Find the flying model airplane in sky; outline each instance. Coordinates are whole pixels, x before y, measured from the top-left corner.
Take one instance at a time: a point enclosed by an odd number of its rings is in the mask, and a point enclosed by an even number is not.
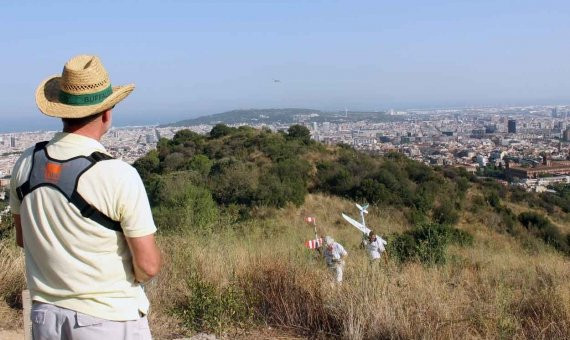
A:
[[[281,80],[277,79],[273,79],[273,82],[276,83],[281,83]]]

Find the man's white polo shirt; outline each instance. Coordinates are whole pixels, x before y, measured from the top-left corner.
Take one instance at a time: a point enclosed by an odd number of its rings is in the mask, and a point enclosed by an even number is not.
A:
[[[156,231],[144,185],[135,169],[121,160],[107,160],[99,162],[80,177],[77,190],[87,201],[113,220],[120,221],[124,234],[116,232],[82,216],[78,209],[73,205],[56,189],[46,186],[35,189],[20,202],[15,189],[26,181],[30,173],[33,148],[25,151],[15,165],[11,181],[10,205],[13,213],[21,216],[26,264],[27,283],[33,300],[48,303],[105,319],[119,321],[139,319],[141,312],[146,314],[150,305],[141,285],[135,283],[131,256],[125,237],[139,237],[152,234]],[[96,151],[106,153],[105,148],[96,140],[76,134],[58,133],[49,143],[46,150],[50,157],[63,161],[78,156],[87,156]]]

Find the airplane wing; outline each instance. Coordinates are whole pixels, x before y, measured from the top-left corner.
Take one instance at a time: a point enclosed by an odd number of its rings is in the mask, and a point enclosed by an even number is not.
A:
[[[342,212],[342,217],[348,222],[358,229],[363,233],[369,234],[370,230],[365,226],[348,216],[343,213]]]

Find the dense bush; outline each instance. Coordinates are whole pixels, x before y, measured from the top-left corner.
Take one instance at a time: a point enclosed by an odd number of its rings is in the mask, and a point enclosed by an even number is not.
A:
[[[459,220],[459,213],[454,207],[451,202],[447,201],[443,201],[442,203],[433,210],[433,217],[434,221],[440,224],[452,225],[456,224]]]
[[[237,129],[226,126],[228,125],[222,124],[216,124],[212,129],[209,134],[211,138],[218,138],[229,135],[234,131]]]
[[[219,334],[231,325],[236,326],[242,326],[253,321],[253,309],[248,305],[244,290],[235,282],[231,282],[220,289],[194,272],[187,280],[187,285],[192,294],[184,301],[176,307],[175,311],[181,318],[186,326],[196,331],[213,331]]]
[[[149,153],[134,164],[144,180],[159,220],[165,220],[170,211],[177,216],[190,216],[194,209],[181,207],[188,201],[180,200],[181,191],[189,190],[208,200],[208,191],[218,205],[239,205],[247,207],[258,205],[281,207],[290,202],[298,205],[302,204],[307,193],[309,174],[311,167],[301,156],[314,146],[305,139],[311,135],[305,127],[293,126],[287,135],[266,130],[259,131],[249,127],[232,128],[219,123],[211,131],[208,138],[188,130],[179,130],[171,140],[161,139],[157,146],[157,150]],[[167,177],[183,172],[190,180],[192,186],[182,185],[172,191],[158,189],[160,183],[169,181]],[[177,205],[167,203],[177,201]],[[168,218],[168,225],[173,223]]]
[[[301,141],[307,145],[310,141],[310,133],[309,129],[304,126],[300,125],[291,125],[293,126],[289,127],[287,137],[293,139],[297,139]]]
[[[407,214],[409,221],[413,224],[424,220],[424,217],[431,215],[436,222],[453,224],[457,222],[459,216],[455,208],[463,200],[470,185],[465,172],[453,170],[437,171],[423,164],[408,159],[397,153],[390,153],[381,158],[375,158],[349,148],[341,148],[337,159],[317,162],[317,172],[315,189],[321,191],[359,201],[365,201],[375,205],[387,205],[410,208]]]
[[[419,261],[427,265],[442,264],[446,262],[446,249],[449,244],[468,245],[473,242],[473,237],[468,232],[446,225],[433,223],[422,225],[394,237],[389,244],[389,250],[391,255],[401,262],[414,261]]]
[[[570,244],[568,243],[569,235],[563,235],[547,218],[540,214],[529,211],[520,214],[518,218],[524,227],[533,235],[541,239],[547,244],[564,253],[570,254]]]
[[[550,207],[557,206],[565,213],[570,213],[570,184],[558,184],[552,186],[551,189],[555,190],[555,193],[551,193],[547,192],[541,194],[540,197],[544,203],[546,205]],[[552,207],[549,211],[553,210]]]
[[[149,179],[148,187],[148,191],[153,209],[153,213],[155,221],[160,231],[165,232],[175,232],[208,231],[218,215],[218,209],[209,190],[193,183],[197,182],[196,178],[200,174],[187,172],[183,172],[160,176],[154,176]]]

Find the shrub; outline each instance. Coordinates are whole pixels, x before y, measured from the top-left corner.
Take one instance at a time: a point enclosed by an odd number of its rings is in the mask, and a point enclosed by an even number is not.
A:
[[[490,191],[486,196],[486,201],[491,207],[496,208],[500,207],[501,203],[500,198],[496,191]]]
[[[8,214],[7,216],[3,216],[1,217],[0,228],[0,241],[4,240],[5,239],[11,239],[15,241],[15,229],[13,223],[13,218],[12,214]],[[4,209],[5,208],[1,205],[0,204],[0,209]]]
[[[296,139],[301,141],[306,144],[310,144],[310,133],[309,129],[304,126],[300,125],[296,124],[298,125],[293,125],[289,127],[287,137],[291,139]]]
[[[390,244],[389,248],[392,255],[401,262],[418,260],[427,265],[442,264],[446,262],[446,249],[449,244],[458,244],[464,246],[473,243],[473,237],[468,232],[442,224],[432,223],[434,224],[425,224],[403,233],[395,237]]]
[[[315,269],[296,267],[293,262],[280,260],[268,257],[249,270],[244,279],[248,286],[247,290],[252,293],[256,315],[260,316],[264,322],[275,325],[287,327],[293,325],[309,334],[316,335],[319,331],[328,334],[339,334],[342,324],[338,316],[333,314],[326,302],[326,296],[321,279],[315,275]]]
[[[251,163],[242,162],[235,160],[224,160],[215,163],[211,171],[209,186],[212,192],[214,198],[218,203],[226,205],[231,204],[241,204],[250,206],[254,204],[256,199],[256,194],[260,177],[258,171],[260,170]]]
[[[527,200],[529,195],[530,196],[533,194],[527,193],[523,188],[517,187],[515,187],[511,189],[511,193],[510,197],[511,201],[516,202],[523,202]]]
[[[433,211],[433,219],[436,223],[450,225],[455,225],[459,220],[459,214],[450,201],[444,201],[437,207]]]
[[[410,209],[405,215],[410,224],[416,226],[416,225],[420,225],[425,223],[428,222],[428,217],[425,212],[415,209]]]
[[[189,168],[199,173],[204,177],[207,177],[210,171],[213,164],[213,162],[206,156],[201,154],[197,154],[199,155],[196,155],[190,159],[189,164]]]
[[[193,184],[191,173],[178,173],[174,174],[153,177],[150,181],[148,193],[153,204],[153,214],[157,225],[161,231],[207,231],[218,216],[218,209],[209,190],[205,188]]]
[[[525,228],[531,232],[532,234],[541,239],[547,244],[564,253],[570,254],[570,246],[568,242],[568,237],[563,235],[548,219],[540,214],[529,211],[520,214],[518,218]]]
[[[501,224],[500,226],[502,230],[514,235],[515,233],[516,235],[515,228],[517,224],[517,217],[516,215],[510,208],[501,206],[500,208],[496,209],[496,210],[499,214],[501,218]]]
[[[388,190],[385,185],[376,181],[372,179],[364,179],[361,183],[360,187],[358,191],[357,197],[362,200],[374,204],[386,203],[390,201],[391,194]]]
[[[190,295],[185,302],[178,306],[176,311],[181,317],[186,326],[197,331],[214,331],[219,334],[230,326],[243,325],[253,320],[252,308],[246,298],[246,294],[236,282],[231,282],[224,287],[219,288],[194,273],[188,278],[187,283]]]
[[[233,128],[232,128],[224,124],[216,124],[211,130],[209,136],[214,139],[220,138],[224,136],[230,135],[230,134],[237,129]]]
[[[471,212],[476,213],[477,213],[485,207],[486,203],[486,201],[484,197],[480,195],[474,195],[471,201],[471,205],[469,209]]]
[[[155,172],[159,169],[160,163],[159,155],[157,150],[151,150],[143,157],[137,160],[133,165],[138,172],[142,179],[146,179],[151,173]]]
[[[182,144],[186,144],[189,142],[198,143],[204,139],[204,136],[201,135],[188,129],[183,129],[178,131],[177,131],[173,137],[170,144],[175,145]]]
[[[277,174],[273,173],[269,173],[261,178],[259,187],[255,199],[258,204],[277,207],[284,207],[289,202],[291,202],[298,206],[304,202],[304,199],[307,192],[306,184],[302,177],[288,177],[290,176],[281,177]]]

